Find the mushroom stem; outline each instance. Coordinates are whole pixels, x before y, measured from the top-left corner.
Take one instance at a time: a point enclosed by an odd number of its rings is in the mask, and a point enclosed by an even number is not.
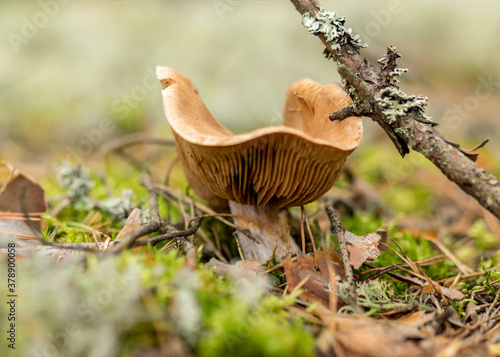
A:
[[[275,207],[243,205],[229,200],[229,205],[231,212],[234,216],[234,221],[240,230],[237,233],[239,242],[245,259],[253,259],[264,262],[270,259],[275,251],[276,259],[281,260],[289,253],[298,253],[299,249],[295,242],[291,239],[288,228],[284,226],[279,217],[279,209]]]

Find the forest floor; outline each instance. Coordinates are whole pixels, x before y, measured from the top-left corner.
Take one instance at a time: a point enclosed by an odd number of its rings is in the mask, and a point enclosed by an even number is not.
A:
[[[301,229],[301,211],[299,207],[286,210],[282,215],[299,247],[305,241],[305,253],[279,263],[272,260],[263,265],[242,260],[235,241],[230,217],[215,215],[189,190],[172,146],[145,143],[138,145],[116,146],[86,167],[60,163],[56,175],[46,175],[39,182],[46,195],[20,173],[30,195],[29,221],[23,213],[13,217],[0,212],[2,232],[1,277],[14,272],[16,303],[15,351],[3,342],[7,355],[66,356],[217,356],[224,355],[247,356],[451,356],[500,355],[500,268],[499,263],[500,223],[414,152],[402,161],[389,143],[361,147],[349,160],[342,178],[324,198],[305,207],[308,229]],[[336,250],[337,238],[330,233],[330,222],[325,211],[327,206],[336,208],[344,229],[357,237],[371,237],[368,243],[381,252],[379,257],[355,262],[356,308],[348,304],[349,291]],[[149,197],[155,197],[167,233],[179,233],[157,244],[116,250],[115,242],[151,219]],[[496,175],[494,156],[484,148],[479,157],[479,164]],[[14,235],[16,243],[15,270],[9,270],[8,242]],[[319,269],[324,261],[336,261],[339,271]],[[351,242],[351,258],[368,250]],[[9,169],[4,166],[2,174],[4,189],[15,182],[7,179]],[[40,240],[33,239],[33,230],[41,221]],[[13,307],[1,304],[2,316],[7,316]],[[9,331],[9,320],[2,318],[1,331]],[[48,203],[47,211],[38,209],[45,199]]]

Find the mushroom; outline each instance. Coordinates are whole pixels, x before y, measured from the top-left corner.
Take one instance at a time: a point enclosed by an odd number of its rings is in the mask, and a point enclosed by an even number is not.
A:
[[[287,253],[298,252],[298,247],[290,238],[287,226],[280,221],[279,209],[293,206],[301,206],[314,201],[330,190],[341,174],[346,158],[359,144],[362,134],[361,118],[350,117],[340,121],[330,121],[327,115],[351,104],[351,100],[341,87],[335,84],[323,86],[309,79],[303,79],[292,84],[287,93],[283,125],[260,128],[245,134],[235,135],[219,123],[211,114],[199,96],[197,90],[186,76],[170,68],[157,66],[157,75],[163,87],[162,91],[164,112],[174,134],[178,153],[189,184],[197,195],[218,211],[229,208],[239,229],[238,240],[245,259],[254,259],[263,262],[271,258],[274,253],[280,261]]]

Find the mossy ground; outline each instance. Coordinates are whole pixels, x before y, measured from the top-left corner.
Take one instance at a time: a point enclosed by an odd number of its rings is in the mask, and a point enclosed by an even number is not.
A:
[[[19,258],[19,290],[18,353],[22,355],[61,356],[138,356],[147,352],[208,356],[228,355],[247,356],[315,356],[315,342],[321,327],[290,311],[289,307],[297,303],[297,294],[282,296],[285,279],[281,269],[274,271],[270,280],[243,281],[225,277],[216,277],[215,272],[204,265],[214,254],[198,234],[188,239],[194,248],[187,250],[181,241],[125,251],[116,256],[88,255],[81,254],[80,258],[56,264],[41,258]],[[453,224],[442,221],[442,229],[432,232],[423,224],[420,230],[406,224],[409,218],[424,222],[433,215],[437,206],[443,206],[445,199],[435,195],[435,188],[415,179],[405,184],[403,179],[432,170],[425,162],[412,160],[411,172],[398,165],[392,165],[371,151],[361,149],[350,161],[355,175],[363,178],[375,191],[385,206],[383,212],[360,208],[342,217],[342,223],[347,230],[359,235],[385,228],[391,240],[388,245],[415,263],[443,254],[426,236],[437,234],[439,239],[466,264],[478,272],[497,266],[499,240],[481,217],[474,217],[463,232],[446,232],[446,224]],[[85,194],[88,205],[70,204],[52,214],[68,195],[54,176],[47,176],[41,181],[50,203],[43,238],[58,243],[94,242],[93,232],[100,231],[102,240],[115,238],[126,217],[112,216],[101,208],[105,201],[122,196],[122,190],[132,190],[133,197],[127,206],[143,208],[147,221],[147,192],[139,183],[140,172],[118,159],[103,169],[89,170],[87,180],[95,182]],[[418,293],[410,293],[410,285],[385,275],[366,283],[361,283],[371,274],[362,274],[368,269],[403,263],[402,258],[387,248],[379,258],[354,272],[360,281],[358,292],[367,315],[374,315],[416,302],[419,309],[433,309],[433,301]],[[221,254],[228,260],[237,256],[237,249],[229,228],[212,218],[206,218],[201,228],[212,242],[219,240]],[[499,271],[492,271],[464,281],[459,287],[469,300],[480,293],[487,297],[498,294]],[[433,282],[455,277],[460,271],[447,256],[439,261],[420,268]],[[172,224],[182,223],[190,208],[159,198],[161,216]],[[311,226],[318,247],[323,243],[328,223],[321,218],[322,204],[316,203],[307,207],[308,214],[320,224]],[[182,193],[189,193],[180,170],[175,170],[170,184]],[[352,188],[345,176],[327,196],[334,197]],[[450,302],[460,316],[464,315],[468,300]],[[289,217],[292,223],[297,213],[292,210]],[[268,291],[269,283],[276,287]],[[117,207],[125,202],[118,200]]]

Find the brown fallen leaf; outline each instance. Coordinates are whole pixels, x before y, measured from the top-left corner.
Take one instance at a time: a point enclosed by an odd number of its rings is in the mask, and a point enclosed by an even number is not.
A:
[[[20,239],[32,239],[41,238],[41,222],[40,215],[46,212],[47,206],[45,200],[43,188],[31,179],[14,168],[8,163],[3,160],[0,164],[0,236],[9,239],[15,238]]]
[[[339,276],[341,281],[345,281],[345,275],[341,261],[332,251],[316,251],[314,255],[310,254],[304,256],[288,257],[283,262],[285,272],[288,286],[288,291],[291,292],[297,289],[303,289],[304,291],[300,296],[301,299],[312,303],[319,302],[328,308],[330,303],[330,294],[335,288],[330,286],[330,281],[335,281],[335,277],[331,279],[330,274],[330,270],[334,271],[335,276]],[[338,299],[337,309],[346,304]]]
[[[378,249],[378,243],[382,238],[380,234],[376,233],[369,233],[362,236],[358,236],[346,230],[345,234],[345,238],[347,242],[347,248],[350,254],[350,263],[355,269],[359,269],[363,263],[367,260],[373,260],[379,257],[380,253]]]
[[[321,355],[328,356],[336,356],[340,355],[351,356],[371,356],[375,357],[386,356],[396,357],[427,356],[431,355],[432,347],[431,341],[425,339],[425,335],[415,327],[389,320],[377,320],[362,316],[357,316],[327,313],[320,316],[325,325],[330,327],[321,334],[317,341],[317,347],[321,351]]]

